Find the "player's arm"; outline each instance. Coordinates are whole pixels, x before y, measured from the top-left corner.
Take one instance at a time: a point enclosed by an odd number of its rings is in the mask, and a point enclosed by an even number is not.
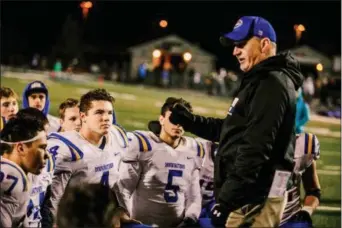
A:
[[[316,161],[313,161],[311,165],[305,171],[302,176],[302,180],[305,191],[305,195],[303,207],[303,210],[306,210],[311,216],[314,211],[319,205],[321,193],[321,189],[319,181],[319,179],[316,168]]]
[[[220,137],[221,130],[223,125],[224,119],[207,117],[191,114],[187,108],[180,104],[176,104],[171,110],[170,121],[174,124],[179,124],[183,127],[185,131],[188,131],[202,138],[212,141],[218,142]]]
[[[193,172],[192,174],[191,183],[188,193],[186,195],[185,217],[187,219],[192,219],[194,223],[197,222],[198,219],[201,212],[202,198],[201,194],[200,181],[199,183],[200,179],[199,169],[197,167]]]
[[[130,212],[130,199],[138,184],[141,174],[142,169],[140,160],[141,156],[141,153],[145,153],[142,145],[147,145],[145,140],[146,139],[135,133],[129,132],[127,134],[129,141],[129,145],[128,149],[124,155],[123,153],[119,171],[119,179],[116,183],[114,187],[117,193],[117,197],[120,204]]]
[[[3,163],[0,172],[1,195],[0,200],[0,227],[12,227],[13,221],[13,215],[18,215],[17,210],[20,205],[25,203],[27,199],[29,184],[26,176],[24,173],[14,172],[12,171],[6,172],[6,168],[9,168],[5,165]],[[25,213],[23,213],[22,216],[25,217]],[[8,169],[11,170],[11,168]]]
[[[70,150],[68,146],[62,142],[56,139],[48,139],[48,150],[54,159],[55,163],[55,168],[53,177],[51,185],[48,187],[46,195],[47,195],[46,199],[43,204],[41,211],[43,219],[42,220],[42,227],[52,227],[54,222],[54,218],[56,217],[57,213],[58,204],[72,175],[73,170],[71,154]]]

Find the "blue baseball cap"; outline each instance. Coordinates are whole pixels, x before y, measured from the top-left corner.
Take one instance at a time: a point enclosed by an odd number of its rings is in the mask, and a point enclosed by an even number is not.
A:
[[[261,38],[269,38],[272,42],[276,42],[276,34],[274,29],[270,23],[265,19],[261,17],[253,16],[244,16],[239,19],[235,25],[232,31],[220,37],[220,40],[223,45],[227,45],[231,44],[235,42],[239,42],[250,39],[251,37],[255,36]]]

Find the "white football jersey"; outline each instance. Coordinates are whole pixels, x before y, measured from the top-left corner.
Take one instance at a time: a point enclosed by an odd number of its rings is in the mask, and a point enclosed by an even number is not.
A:
[[[288,190],[288,201],[284,211],[282,219],[281,224],[282,225],[301,209],[302,205],[301,204],[300,192],[301,184],[301,176],[309,166],[311,166],[313,161],[319,159],[320,155],[320,145],[316,135],[309,133],[302,133],[299,135],[297,135],[295,151],[294,157],[295,165],[294,171],[295,175],[295,186]]]
[[[56,216],[58,203],[64,192],[66,185],[78,185],[84,183],[100,183],[109,187],[112,188],[119,176],[118,170],[121,159],[121,154],[127,150],[128,142],[127,136],[123,129],[113,125],[113,127],[107,136],[103,138],[100,146],[95,146],[82,137],[79,132],[73,131],[58,133],[53,133],[49,135],[48,144],[48,150],[55,159],[55,169],[51,189],[51,195],[50,199],[52,207],[50,209],[53,215]]]
[[[18,227],[22,225],[25,217],[26,211],[30,196],[30,190],[31,188],[27,176],[20,166],[13,162],[3,157],[0,157],[1,162],[0,177],[0,222],[1,220],[0,227]]]
[[[40,175],[35,175],[30,173],[27,175],[29,180],[31,184],[31,188],[29,204],[28,204],[26,216],[24,223],[24,227],[41,227],[41,221],[42,217],[40,212],[43,204],[48,186],[52,184],[52,180],[54,168],[54,161],[51,155],[47,160],[46,165],[42,171]]]
[[[214,200],[214,162],[212,158],[217,149],[217,144],[213,143],[213,142],[200,138],[196,138],[196,140],[200,142],[203,145],[205,153],[202,159],[201,166],[200,176],[200,180],[202,199],[202,207],[204,207],[209,203],[213,202]]]
[[[59,131],[61,126],[60,125],[60,119],[56,117],[49,114],[48,113],[47,118],[49,122],[49,127],[47,131],[48,133],[52,133],[57,132]]]
[[[183,137],[178,147],[174,149],[162,141],[155,135],[151,132],[143,131],[128,132],[128,137],[130,141],[129,151],[123,155],[122,162],[120,168],[120,179],[117,184],[119,189],[122,194],[118,197],[123,197],[125,202],[126,207],[129,207],[131,195],[132,199],[131,217],[141,221],[145,224],[153,226],[166,227],[175,227],[186,217],[198,218],[201,210],[201,197],[199,181],[200,156],[204,154],[204,149],[202,145],[192,138],[188,137]]]

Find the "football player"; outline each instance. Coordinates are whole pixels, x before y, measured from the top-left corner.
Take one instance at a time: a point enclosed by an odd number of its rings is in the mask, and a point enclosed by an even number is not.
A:
[[[47,137],[43,122],[39,118],[33,119],[18,115],[19,116],[9,119],[1,133],[1,150],[0,191],[0,227],[17,227],[21,226],[25,217],[30,197],[31,188],[28,179],[28,173],[39,175],[42,171],[48,158],[48,153],[46,152],[47,142]]]
[[[118,169],[121,158],[121,154],[125,154],[128,146],[128,140],[126,134],[122,128],[112,125],[113,111],[113,103],[114,99],[105,89],[97,89],[88,92],[81,97],[80,102],[80,114],[82,126],[78,133],[76,130],[59,133],[53,133],[49,135],[48,144],[48,151],[52,154],[55,159],[55,168],[53,180],[51,186],[51,197],[44,204],[44,221],[43,226],[51,227],[52,226],[57,213],[58,204],[64,192],[67,185],[79,185],[83,183],[88,183],[101,184],[112,188],[119,176]],[[122,215],[128,219],[128,215],[123,211]]]
[[[81,126],[80,116],[79,111],[79,104],[78,100],[72,98],[68,98],[60,104],[59,109],[60,126],[59,132],[74,130],[79,131]]]
[[[214,196],[214,188],[213,184],[214,176],[214,159],[215,153],[217,149],[218,144],[198,137],[197,136],[196,140],[201,143],[204,147],[204,151],[206,152],[201,160],[200,181],[202,200],[202,208],[200,218],[208,218],[210,214],[210,210],[215,203]],[[159,135],[161,131],[161,126],[159,121],[150,121],[148,124],[148,129],[154,133],[154,134]]]
[[[42,219],[40,211],[47,192],[48,188],[52,181],[54,162],[51,156],[49,154],[45,167],[41,171],[39,175],[37,175],[30,173],[26,174],[31,185],[30,198],[24,223],[24,227],[41,227],[41,219]],[[49,127],[49,122],[46,116],[42,112],[35,108],[25,108],[27,109],[22,109],[16,114],[17,118],[28,118],[33,120],[31,121],[37,121],[41,122],[44,126],[45,132]]]
[[[309,133],[302,133],[297,135],[294,159],[295,163],[294,174],[295,172],[294,181],[294,185],[288,192],[288,201],[282,217],[281,226],[282,228],[289,227],[312,227],[312,221],[311,217],[315,209],[318,207],[321,195],[319,179],[317,174],[316,165],[316,161],[320,156],[320,145],[316,135]],[[304,204],[302,206],[300,190],[301,184],[302,182],[303,184],[305,192]]]
[[[5,123],[11,118],[15,116],[18,111],[19,107],[18,106],[18,96],[11,88],[5,87],[1,87],[0,90],[0,98],[1,106],[0,111],[1,115],[0,122],[0,132],[4,126]]]
[[[177,103],[182,103],[191,110],[191,105],[182,99],[178,99],[171,97],[166,100],[162,107],[159,119],[161,130],[159,136],[149,131],[136,131],[128,133],[130,144],[129,151],[123,155],[122,162],[120,166],[120,178],[116,185],[120,192],[127,208],[132,202],[131,216],[147,225],[163,227],[190,226],[195,225],[199,217],[201,210],[201,191],[199,181],[200,158],[204,156],[204,148],[201,143],[190,137],[183,136],[184,131],[181,126],[169,123],[170,108]]]
[[[59,130],[60,126],[59,119],[49,114],[50,102],[50,100],[48,90],[46,86],[43,82],[39,81],[33,81],[26,86],[22,95],[23,107],[24,108],[32,107],[37,109],[43,112],[47,117],[49,121],[49,125],[48,133],[55,132]]]

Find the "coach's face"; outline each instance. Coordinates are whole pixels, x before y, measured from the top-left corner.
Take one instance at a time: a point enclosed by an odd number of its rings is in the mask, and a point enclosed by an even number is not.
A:
[[[162,127],[162,131],[163,131],[169,135],[170,137],[177,138],[181,137],[184,133],[184,132],[183,128],[179,125],[175,125],[170,122],[169,117],[171,113],[171,111],[166,111],[164,116],[161,115],[159,119],[160,123]]]
[[[260,39],[256,37],[252,37],[251,39],[244,41],[240,42],[236,42],[234,45],[233,55],[236,57],[240,65],[240,69],[244,72],[247,72],[252,69],[253,66],[257,64],[261,61],[263,57],[262,55],[264,50],[263,51],[263,46],[265,42],[265,39]]]

